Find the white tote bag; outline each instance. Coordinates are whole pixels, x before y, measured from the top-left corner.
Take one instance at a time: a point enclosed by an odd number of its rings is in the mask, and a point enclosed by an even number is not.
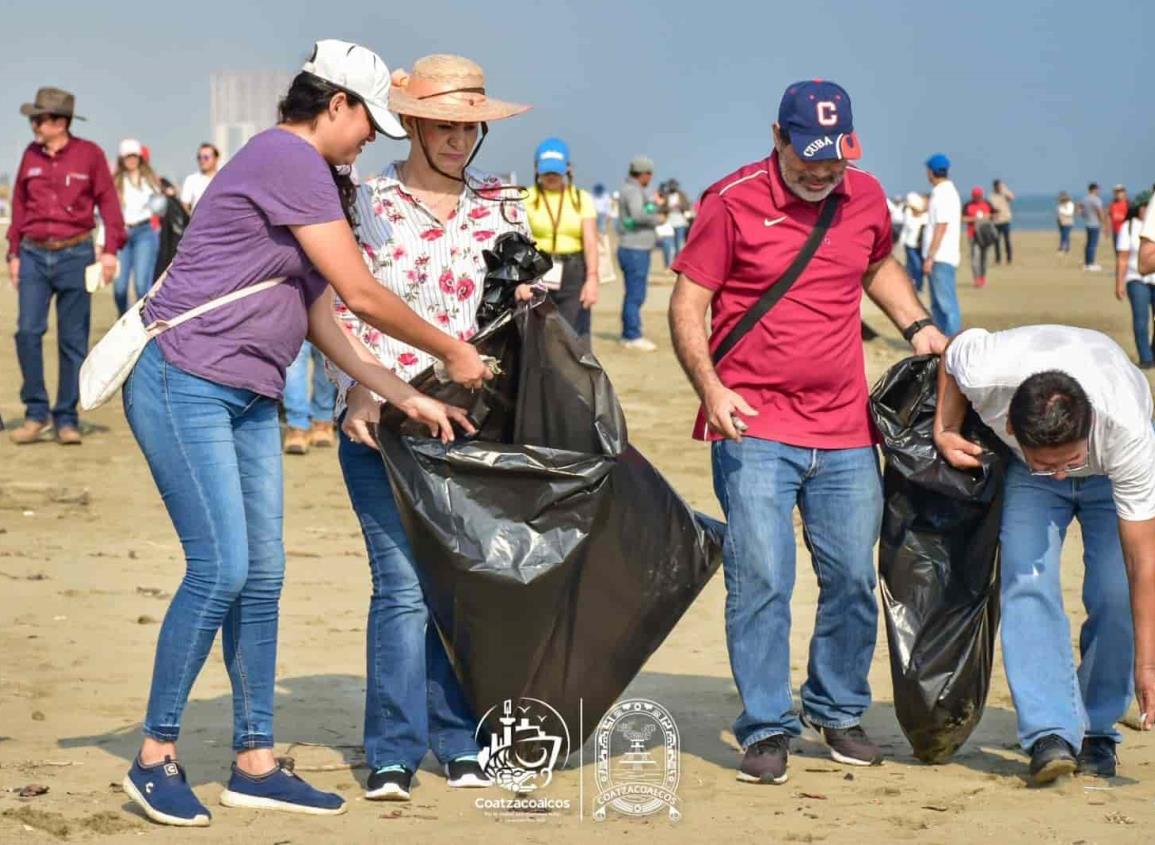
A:
[[[286,277],[272,279],[248,286],[203,304],[168,320],[158,320],[146,326],[143,319],[143,307],[158,291],[167,275],[167,270],[158,279],[148,293],[129,308],[90,351],[80,370],[80,406],[85,411],[91,411],[108,401],[128,377],[148,342],[165,331],[212,310],[270,288],[284,281]]]

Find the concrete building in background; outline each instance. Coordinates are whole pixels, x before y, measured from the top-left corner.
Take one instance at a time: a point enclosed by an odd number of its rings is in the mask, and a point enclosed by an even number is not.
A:
[[[277,104],[287,91],[294,74],[281,71],[221,71],[210,74],[210,117],[212,128],[212,141],[221,152],[222,164],[255,134],[275,124],[277,120]]]

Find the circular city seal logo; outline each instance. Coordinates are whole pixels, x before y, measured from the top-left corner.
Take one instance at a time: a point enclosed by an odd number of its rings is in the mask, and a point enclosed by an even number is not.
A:
[[[488,710],[479,722],[475,735],[480,745],[484,727],[490,725],[489,743],[480,750],[478,761],[486,775],[497,785],[509,791],[523,795],[548,786],[556,768],[565,766],[570,753],[571,743],[568,727],[559,713],[546,702],[532,698],[520,698],[516,703],[510,698]],[[490,719],[495,716],[496,726]]]
[[[676,791],[680,778],[680,735],[671,714],[661,705],[647,699],[628,699],[620,702],[602,719],[595,733],[596,765],[595,774],[598,791],[593,815],[595,820],[604,821],[609,807],[630,816],[646,816],[667,808],[672,822],[681,818]]]

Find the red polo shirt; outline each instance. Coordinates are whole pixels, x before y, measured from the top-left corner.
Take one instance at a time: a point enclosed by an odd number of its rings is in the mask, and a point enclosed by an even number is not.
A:
[[[13,191],[11,223],[7,233],[9,255],[18,255],[21,241],[24,237],[39,241],[64,240],[90,232],[95,228],[94,209],[99,208],[105,227],[104,253],[115,254],[125,242],[126,235],[120,203],[107,162],[101,149],[93,142],[73,137],[54,155],[50,155],[40,143],[33,143],[27,147],[19,166]]]
[[[891,222],[883,188],[874,176],[851,167],[836,190],[845,195],[828,232],[806,269],[787,294],[717,367],[721,382],[743,396],[760,414],[748,419],[747,435],[797,446],[830,449],[863,447],[875,442],[867,406],[868,397],[860,323],[862,280],[868,268],[891,254]],[[686,245],[672,267],[693,282],[713,291],[711,349],[715,348],[770,285],[776,283],[799,252],[817,220],[820,205],[802,200],[790,191],[781,178],[776,153],[768,159],[743,167],[708,189]],[[693,433],[697,439],[720,439],[718,434],[708,430],[701,410]]]

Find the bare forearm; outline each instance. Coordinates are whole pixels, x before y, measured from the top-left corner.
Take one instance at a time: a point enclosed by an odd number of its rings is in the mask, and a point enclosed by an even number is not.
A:
[[[679,362],[699,397],[704,400],[707,393],[712,389],[722,386],[711,360],[706,323],[706,310],[709,300],[700,291],[694,290],[691,283],[679,276],[669,307],[669,321],[674,349]]]
[[[1155,520],[1136,522],[1120,520],[1119,525],[1121,541],[1130,588],[1135,644],[1135,660],[1137,668],[1155,666]]]
[[[871,268],[863,279],[864,290],[871,300],[880,307],[897,327],[902,330],[918,320],[928,318],[928,313],[918,298],[910,279],[901,265],[893,257],[888,257],[877,265]]]
[[[582,225],[583,243],[583,253],[585,261],[587,278],[597,278],[599,265],[598,242],[596,227],[596,220],[591,219],[583,221]]]
[[[960,432],[969,404],[953,376],[947,372],[945,353],[940,359],[937,380],[937,396],[934,429],[937,434],[946,431]]]

